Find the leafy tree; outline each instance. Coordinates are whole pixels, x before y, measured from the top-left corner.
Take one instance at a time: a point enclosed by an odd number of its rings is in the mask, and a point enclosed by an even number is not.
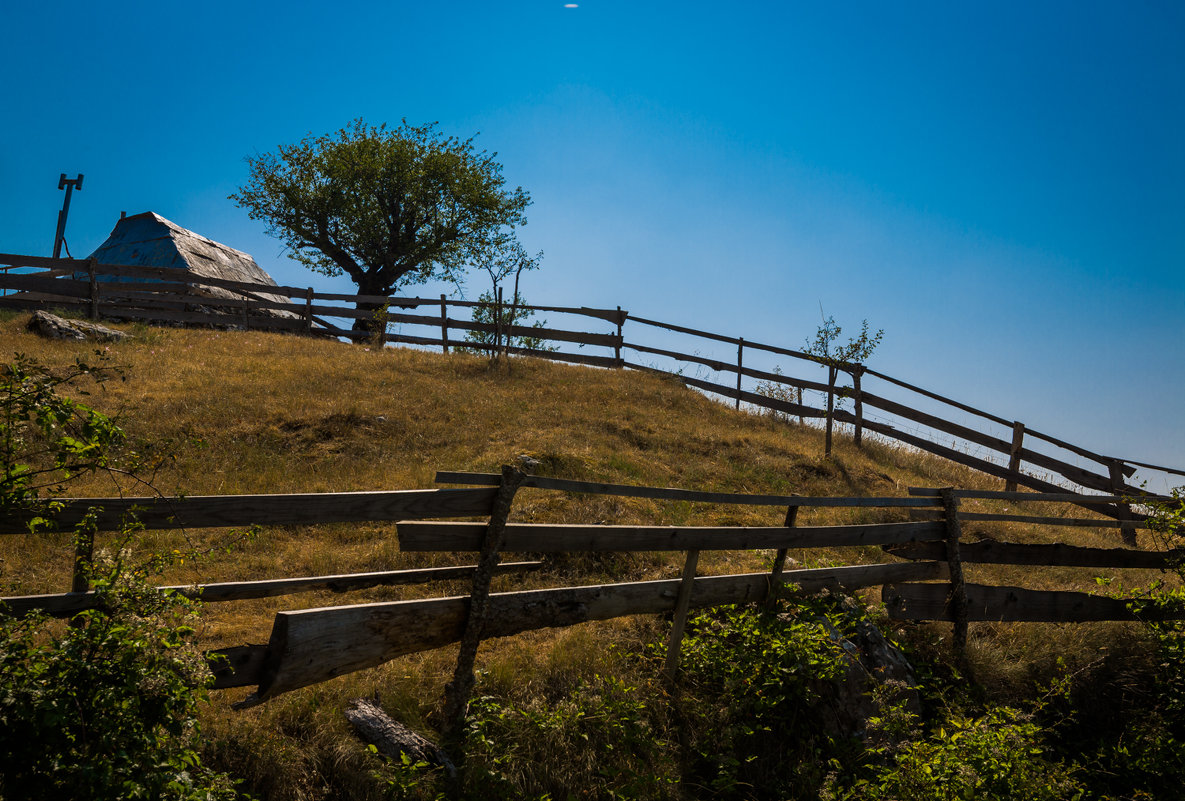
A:
[[[268,233],[282,240],[295,259],[319,274],[349,276],[362,295],[389,295],[397,286],[441,279],[459,283],[465,265],[475,263],[492,245],[512,239],[515,227],[526,223],[524,213],[531,200],[523,188],[508,189],[494,154],[475,150],[474,140],[443,136],[433,123],[414,127],[405,120],[397,127],[367,126],[360,117],[333,135],[309,136],[294,145],[281,145],[277,152],[247,158],[251,177],[231,198],[253,218],[266,222]],[[372,331],[376,324],[369,313],[354,323],[355,330]],[[382,304],[358,302],[358,310],[370,312]]]
[[[837,344],[843,329],[829,316],[825,316],[812,341],[808,340],[804,346],[804,352],[828,368],[828,387],[834,387],[839,369],[862,370],[861,363],[869,357],[883,338],[883,329],[870,335],[867,319],[863,321],[860,335],[842,345]],[[827,400],[825,447],[825,456],[829,457],[831,453],[833,418],[834,393],[829,390]]]
[[[521,326],[530,323],[531,328],[545,328],[546,320],[531,322],[534,313],[523,308],[528,303],[519,290],[522,273],[538,269],[543,256],[541,251],[533,256],[529,256],[518,241],[506,240],[494,245],[481,259],[480,266],[491,277],[492,289],[481,294],[472,316],[473,321],[495,326],[495,331],[469,331],[465,338],[471,342],[495,346],[490,355],[495,359],[502,346],[541,350],[548,349],[544,339],[530,336],[514,337],[503,332],[510,326]],[[502,303],[498,301],[503,285],[513,275],[513,291],[509,300],[502,296]]]

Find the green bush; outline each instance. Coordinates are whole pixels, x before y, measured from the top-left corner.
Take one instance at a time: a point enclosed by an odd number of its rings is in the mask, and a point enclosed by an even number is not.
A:
[[[833,776],[829,798],[858,801],[909,799],[913,801],[1063,801],[1085,798],[1086,789],[1075,775],[1076,768],[1059,762],[1045,743],[1042,729],[1027,716],[1011,707],[993,707],[977,718],[953,714],[925,739],[904,743],[893,749],[889,763],[875,769],[873,778],[860,780],[851,788],[839,789]]]
[[[143,564],[129,565],[127,548],[138,529],[128,520],[113,552],[90,563],[96,509],[75,529],[80,564],[97,596],[98,607],[75,615],[67,625],[40,615],[17,617],[0,608],[0,799],[210,799],[235,797],[230,780],[203,767],[197,751],[196,709],[205,699],[210,674],[202,654],[189,642],[197,607],[183,597],[159,592],[145,581],[165,560],[152,556]],[[111,372],[82,363],[54,371],[20,355],[0,370],[0,513],[34,513],[31,531],[50,527],[51,495],[61,492],[66,482],[84,473],[135,463],[135,455],[123,452],[125,434],[112,420],[82,402],[63,396],[63,389],[86,377],[103,381]]]
[[[199,734],[195,716],[210,676],[202,655],[188,642],[196,610],[186,598],[158,593],[113,558],[94,583],[103,607],[79,613],[65,627],[38,616],[20,618],[0,613],[0,797],[15,799],[210,799],[235,797],[229,780],[202,767],[196,747]]]

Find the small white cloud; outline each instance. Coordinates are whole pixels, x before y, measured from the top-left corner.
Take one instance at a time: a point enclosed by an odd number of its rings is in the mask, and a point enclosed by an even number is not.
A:
[[[574,9],[579,7],[578,4],[574,3],[568,3],[564,5],[564,8]]]

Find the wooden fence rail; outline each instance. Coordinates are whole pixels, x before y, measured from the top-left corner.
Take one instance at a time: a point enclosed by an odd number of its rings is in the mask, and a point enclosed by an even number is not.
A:
[[[1105,456],[855,363],[830,366],[832,379],[837,371],[850,378],[849,387],[757,369],[744,363],[745,351],[758,351],[791,359],[817,369],[822,360],[801,351],[639,317],[619,309],[553,306],[516,306],[523,312],[575,315],[610,323],[616,330],[604,333],[550,327],[538,328],[506,324],[501,306],[491,323],[448,317],[448,308],[475,309],[480,302],[432,298],[371,296],[316,292],[312,287],[270,286],[186,274],[182,281],[174,269],[127,265],[104,265],[88,259],[75,260],[0,254],[0,263],[41,273],[0,273],[0,289],[19,292],[0,298],[0,305],[17,308],[60,307],[96,316],[202,325],[232,326],[354,339],[373,339],[372,333],[339,327],[331,319],[361,320],[375,317],[374,305],[383,306],[387,323],[431,329],[431,334],[386,333],[386,341],[399,344],[520,354],[601,367],[655,368],[622,359],[623,349],[736,374],[736,382],[730,384],[679,375],[686,385],[756,408],[798,417],[826,420],[829,433],[832,421],[851,424],[857,443],[866,430],[1001,478],[1009,490],[1022,485],[1039,491],[1063,488],[1030,472],[1035,469],[1097,492],[1138,496],[1144,491],[1125,482],[1139,467],[1185,476],[1182,470]],[[623,339],[623,326],[629,322],[648,329],[656,329],[737,347],[734,362]],[[1007,437],[996,436],[868,390],[864,383],[870,378],[1007,429]],[[743,388],[744,379],[823,394],[825,401],[819,408]],[[515,337],[609,349],[613,356],[515,347]],[[1103,466],[1095,471],[1025,446],[1026,439],[1036,440]],[[927,434],[912,433],[899,424],[867,419],[865,406],[927,430]],[[828,414],[838,395],[854,398],[854,413],[843,410]],[[1002,464],[967,452],[975,447],[997,455]],[[450,332],[479,335],[478,341],[450,336]],[[1126,515],[1118,505],[1110,511],[1119,519]],[[954,448],[939,443],[953,437]],[[429,311],[425,314],[405,313],[407,309]]]
[[[880,586],[890,618],[950,621],[964,637],[968,622],[1130,620],[1133,616],[1123,600],[1077,592],[986,586],[964,580],[964,565],[993,564],[1163,570],[1181,564],[1185,549],[1152,551],[1129,548],[1090,548],[1057,543],[1034,545],[962,538],[960,521],[984,520],[1030,524],[1113,527],[1116,521],[1026,514],[985,514],[960,510],[963,500],[1007,500],[1019,503],[1073,503],[1084,495],[911,488],[911,497],[823,497],[735,494],[517,475],[516,486],[573,493],[787,508],[783,526],[734,527],[505,524],[510,501],[495,515],[503,475],[441,471],[438,482],[476,484],[476,488],[388,492],[138,499],[94,498],[65,500],[57,520],[59,526],[73,525],[86,510],[101,507],[100,524],[108,528],[137,507],[154,528],[395,520],[401,551],[487,551],[488,523],[425,521],[429,517],[492,516],[499,534],[490,563],[499,573],[519,573],[547,566],[539,561],[499,564],[501,552],[546,554],[591,551],[686,551],[682,578],[488,594],[491,571],[468,566],[265,580],[162,588],[210,602],[261,598],[322,589],[340,592],[369,587],[471,577],[472,595],[311,609],[277,613],[268,643],[221,649],[209,654],[217,688],[256,686],[246,705],[406,654],[460,641],[472,613],[471,599],[481,592],[486,611],[478,639],[634,614],[674,613],[668,662],[677,667],[680,637],[689,610],[733,603],[762,602],[828,587],[848,590]],[[798,510],[808,508],[902,508],[937,520],[828,526],[798,526]],[[892,562],[817,569],[783,570],[789,549],[878,546]],[[718,576],[696,575],[700,550],[758,548],[777,551],[772,572]],[[41,610],[62,617],[96,606],[100,599],[84,587],[80,592],[0,599],[12,613]],[[4,531],[22,531],[20,515],[5,518]],[[1126,500],[1120,496],[1100,496],[1092,501]],[[1174,502],[1168,498],[1148,498],[1148,502]]]

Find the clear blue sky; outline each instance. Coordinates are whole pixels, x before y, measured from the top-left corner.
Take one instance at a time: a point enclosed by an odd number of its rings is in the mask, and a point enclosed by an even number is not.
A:
[[[852,331],[864,317],[887,334],[871,366],[1104,453],[1182,467],[1185,458],[1185,5],[1177,2],[782,3],[538,2],[214,2],[8,4],[0,63],[0,252],[48,254],[59,206],[58,173],[85,173],[84,189],[74,196],[67,236],[74,255],[86,255],[105,238],[121,211],[152,211],[249,253],[282,284],[331,286],[290,260],[227,196],[247,177],[243,157],[335,129],[360,115],[369,122],[430,121],[498,153],[509,182],[527,188],[535,201],[521,239],[546,260],[524,289],[534,302],[623,307],[640,315],[798,348],[815,331],[821,307]]]

